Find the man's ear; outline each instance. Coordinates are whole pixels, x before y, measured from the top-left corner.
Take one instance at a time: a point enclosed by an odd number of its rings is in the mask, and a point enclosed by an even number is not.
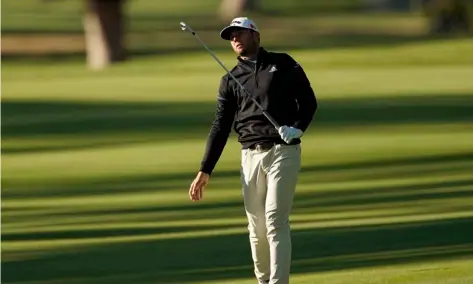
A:
[[[254,38],[256,38],[256,39],[259,45],[260,41],[260,35],[259,33],[255,31],[251,31]]]

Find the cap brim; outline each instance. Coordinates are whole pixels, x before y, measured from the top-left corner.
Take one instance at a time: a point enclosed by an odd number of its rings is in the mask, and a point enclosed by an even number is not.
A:
[[[242,29],[240,28],[242,27],[228,26],[224,28],[220,33],[220,37],[225,40],[230,40],[230,35],[232,31],[238,28]]]
[[[228,26],[224,28],[220,33],[221,38],[225,40],[231,40],[230,36],[232,31],[240,29],[253,30],[245,27],[235,26]]]

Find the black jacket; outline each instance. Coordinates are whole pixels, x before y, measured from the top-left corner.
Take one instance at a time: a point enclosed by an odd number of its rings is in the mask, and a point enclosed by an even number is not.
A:
[[[264,48],[260,48],[256,66],[239,58],[238,63],[231,71],[232,74],[258,102],[281,126],[285,125],[295,127],[305,131],[311,122],[317,107],[315,94],[303,69],[290,55],[283,53],[268,52]],[[257,106],[227,73],[221,78],[217,101],[217,107],[215,117],[209,134],[205,151],[200,170],[206,173],[211,174],[227,142],[233,124],[234,129],[243,148],[248,148],[256,143],[265,142],[274,142],[285,144],[278,132]],[[291,144],[300,144],[300,139],[294,139]]]

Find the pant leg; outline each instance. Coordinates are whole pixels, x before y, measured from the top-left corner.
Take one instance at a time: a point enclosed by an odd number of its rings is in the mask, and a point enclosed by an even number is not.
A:
[[[266,182],[266,174],[263,170],[262,164],[264,158],[267,153],[259,153],[244,149],[242,152],[242,166],[241,171],[243,190],[244,205],[248,221],[249,238],[253,262],[254,262],[254,272],[257,279],[265,281],[270,278],[270,255],[269,244],[267,238],[265,211],[265,206],[267,187]]]
[[[293,199],[301,165],[301,145],[277,145],[273,150],[271,164],[268,170],[267,179],[268,186],[266,204],[266,217],[267,235],[270,246],[270,269],[271,273],[270,284],[289,284],[289,278],[292,254],[292,248],[289,216],[292,210]]]

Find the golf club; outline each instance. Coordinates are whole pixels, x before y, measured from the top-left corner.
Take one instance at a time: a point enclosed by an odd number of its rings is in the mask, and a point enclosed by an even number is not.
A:
[[[277,130],[278,130],[280,126],[279,125],[274,119],[251,95],[244,87],[230,72],[225,66],[209,48],[186,23],[182,22],[180,22],[181,29],[184,31],[188,31],[189,32],[196,37],[207,50],[211,55],[225,70],[228,74],[239,86],[253,101],[257,106],[257,107],[261,109],[266,118],[272,123]]]

